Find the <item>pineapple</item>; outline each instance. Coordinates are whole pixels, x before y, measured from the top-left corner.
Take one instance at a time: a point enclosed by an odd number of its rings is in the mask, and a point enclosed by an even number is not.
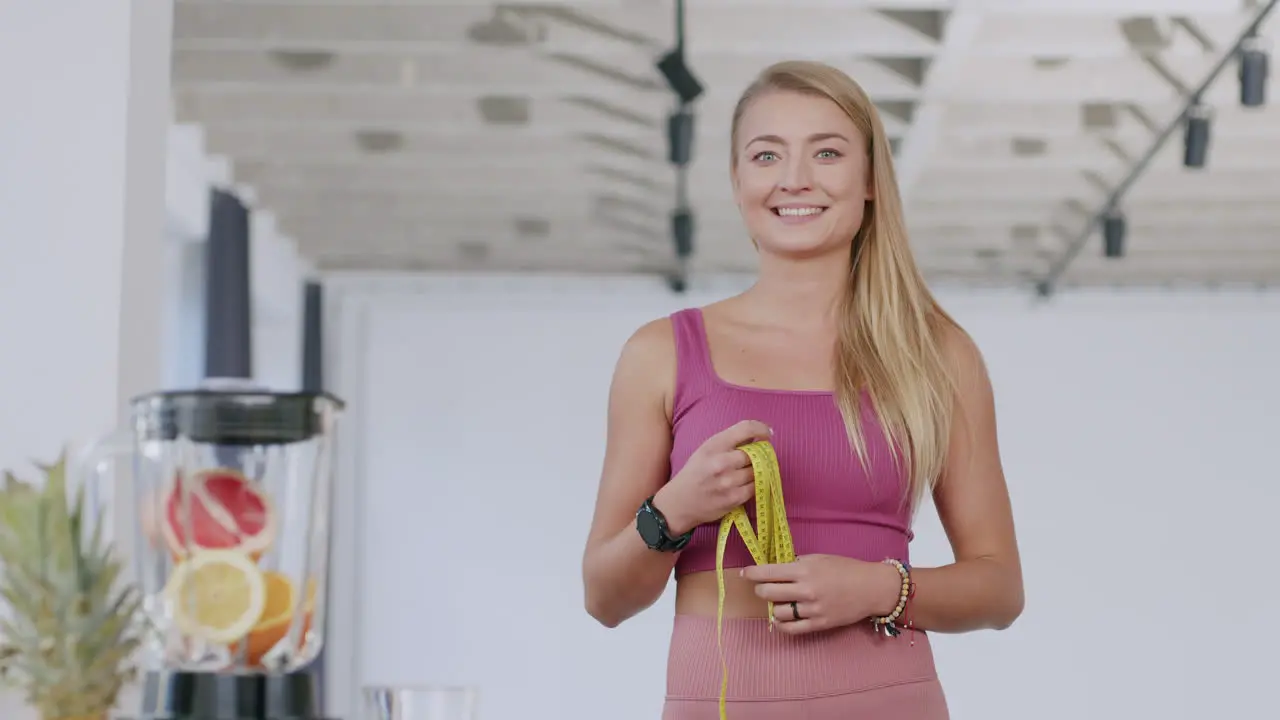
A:
[[[25,692],[27,701],[47,720],[102,719],[114,705],[123,685],[135,675],[128,663],[143,639],[138,622],[141,596],[136,587],[118,581],[122,568],[111,546],[101,538],[102,510],[86,508],[83,487],[70,499],[67,492],[67,466],[65,454],[53,466],[41,467],[45,477],[43,487],[25,483],[6,472],[0,494],[0,594],[9,611],[0,615],[0,674]]]

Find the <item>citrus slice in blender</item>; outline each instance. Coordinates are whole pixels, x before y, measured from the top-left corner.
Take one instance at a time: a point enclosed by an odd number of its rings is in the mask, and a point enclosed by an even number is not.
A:
[[[295,585],[288,575],[273,571],[264,572],[266,588],[266,600],[264,610],[260,619],[248,634],[244,659],[245,665],[256,666],[261,664],[265,655],[269,652],[288,634],[298,607],[298,593]],[[307,583],[308,591],[300,609],[304,617],[299,639],[303,639],[310,628],[315,602],[315,581],[311,580]],[[231,649],[234,657],[240,657],[240,643],[236,643]]]
[[[207,550],[194,553],[175,567],[166,588],[166,596],[172,605],[176,624],[184,633],[216,644],[229,644],[239,641],[249,634],[263,614],[267,598],[266,582],[262,571],[251,558],[239,552],[228,550]]]
[[[164,495],[162,531],[170,551],[176,559],[198,550],[230,549],[259,558],[271,547],[276,534],[276,517],[270,498],[253,482],[239,472],[228,468],[216,468],[199,471],[187,477],[178,476],[168,487]]]

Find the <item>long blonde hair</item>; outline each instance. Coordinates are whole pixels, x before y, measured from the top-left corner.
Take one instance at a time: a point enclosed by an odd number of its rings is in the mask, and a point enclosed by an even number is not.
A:
[[[866,139],[874,191],[851,249],[850,270],[839,314],[835,364],[837,400],[850,440],[863,463],[868,462],[862,423],[862,393],[865,389],[899,462],[905,462],[908,481],[905,499],[914,509],[923,495],[934,488],[944,466],[950,436],[955,385],[942,348],[941,336],[948,326],[959,329],[954,320],[942,309],[928,289],[911,252],[889,142],[877,110],[860,86],[842,71],[822,63],[789,60],[767,67],[742,94],[733,114],[731,162],[736,169],[741,117],[754,99],[770,91],[796,92],[831,100],[845,112]]]

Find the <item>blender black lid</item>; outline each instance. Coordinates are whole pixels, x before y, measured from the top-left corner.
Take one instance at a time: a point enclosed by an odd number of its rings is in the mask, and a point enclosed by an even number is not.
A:
[[[332,415],[344,407],[344,402],[328,392],[276,392],[253,389],[200,389],[156,392],[135,398],[133,404],[136,427],[140,441],[166,441],[186,439],[196,443],[234,446],[288,444],[307,441],[328,431]]]

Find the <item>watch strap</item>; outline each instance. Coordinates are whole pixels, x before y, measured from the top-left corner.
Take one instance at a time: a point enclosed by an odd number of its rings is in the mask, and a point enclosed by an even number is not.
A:
[[[641,507],[641,512],[649,514],[655,523],[659,531],[656,543],[647,543],[651,549],[663,552],[672,552],[681,550],[689,543],[693,534],[692,530],[678,536],[672,536],[666,518],[660,510],[653,504],[654,496],[647,497]]]

